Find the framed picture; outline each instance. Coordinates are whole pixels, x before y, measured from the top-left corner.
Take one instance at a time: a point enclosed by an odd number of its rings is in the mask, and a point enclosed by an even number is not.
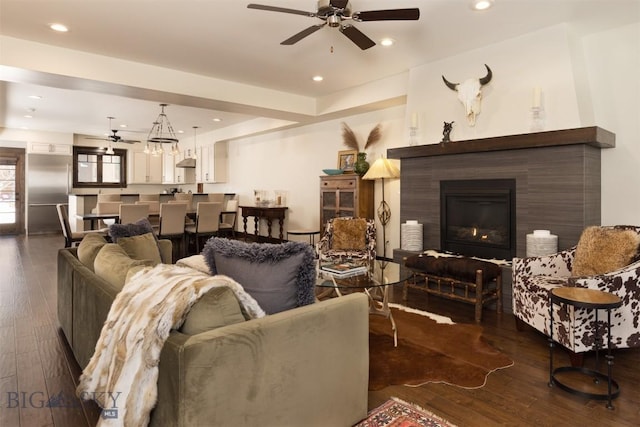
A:
[[[354,165],[356,161],[357,155],[357,150],[344,150],[338,152],[338,168],[343,170],[345,173],[354,172]]]

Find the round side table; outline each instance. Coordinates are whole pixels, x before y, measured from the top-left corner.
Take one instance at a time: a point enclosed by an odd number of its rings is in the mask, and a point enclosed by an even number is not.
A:
[[[320,233],[320,231],[314,230],[288,230],[287,233],[287,240],[289,240],[289,235],[308,235],[309,237],[309,241],[310,245],[314,246],[315,244],[315,235],[321,234]]]
[[[606,292],[591,289],[571,287],[560,287],[552,290],[550,297],[550,326],[549,347],[550,351],[549,382],[550,387],[555,385],[568,392],[584,397],[599,400],[607,400],[607,409],[613,409],[612,400],[618,397],[620,391],[618,383],[612,379],[612,373],[613,357],[611,353],[611,310],[622,306],[622,300],[616,295]],[[553,304],[564,304],[579,308],[595,310],[595,328],[594,335],[596,360],[594,370],[581,367],[568,366],[553,368],[553,351],[555,344],[553,337]],[[564,383],[558,378],[557,374],[567,372],[578,372],[592,379],[594,384],[599,384],[600,380],[607,380],[607,393],[589,392],[572,387]],[[598,311],[602,309],[607,310],[607,353],[605,357],[607,361],[607,371],[606,375],[599,371],[599,353],[600,347]]]

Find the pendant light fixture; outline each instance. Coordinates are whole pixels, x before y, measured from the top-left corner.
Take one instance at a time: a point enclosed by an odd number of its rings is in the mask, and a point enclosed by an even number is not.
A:
[[[196,150],[197,146],[196,141],[196,135],[197,129],[200,127],[196,126],[193,126],[194,132],[194,142],[193,147],[194,145],[192,156],[191,154],[191,158],[196,159]]]
[[[179,153],[179,149],[178,145],[179,141],[176,136],[175,132],[164,110],[169,104],[160,103],[161,112],[153,123],[152,128],[149,133],[144,151],[153,155],[161,155],[164,151],[163,144],[170,144],[171,148],[171,154],[175,155]],[[150,144],[153,144],[153,149],[150,149]]]

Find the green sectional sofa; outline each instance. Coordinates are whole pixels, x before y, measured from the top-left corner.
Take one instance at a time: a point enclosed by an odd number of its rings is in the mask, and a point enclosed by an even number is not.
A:
[[[355,294],[291,309],[258,319],[242,321],[191,335],[174,330],[166,342],[160,355],[157,404],[151,415],[150,426],[194,426],[351,426],[367,415],[368,356],[368,301],[364,294]],[[95,258],[93,269],[90,261],[80,262],[77,248],[64,248],[58,252],[58,314],[60,325],[78,363],[83,368],[88,364],[111,305],[120,289],[117,282],[124,280],[128,268],[147,264],[143,261],[116,258],[110,266],[99,268],[100,256]],[[171,253],[170,241],[160,241],[160,253]],[[95,272],[118,272],[116,280],[112,277],[103,277]]]

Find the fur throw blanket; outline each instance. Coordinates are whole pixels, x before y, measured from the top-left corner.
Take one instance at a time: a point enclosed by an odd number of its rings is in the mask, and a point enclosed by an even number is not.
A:
[[[155,405],[157,397],[158,364],[162,348],[171,331],[180,327],[193,304],[211,288],[224,286],[229,287],[237,297],[243,310],[251,318],[263,317],[265,313],[251,296],[247,294],[237,282],[226,276],[212,276],[189,268],[160,264],[152,268],[148,267],[134,274],[117,295],[104,325],[93,356],[84,370],[77,388],[77,395],[84,400],[94,399],[104,410],[98,426],[144,426],[148,424],[150,412]]]

